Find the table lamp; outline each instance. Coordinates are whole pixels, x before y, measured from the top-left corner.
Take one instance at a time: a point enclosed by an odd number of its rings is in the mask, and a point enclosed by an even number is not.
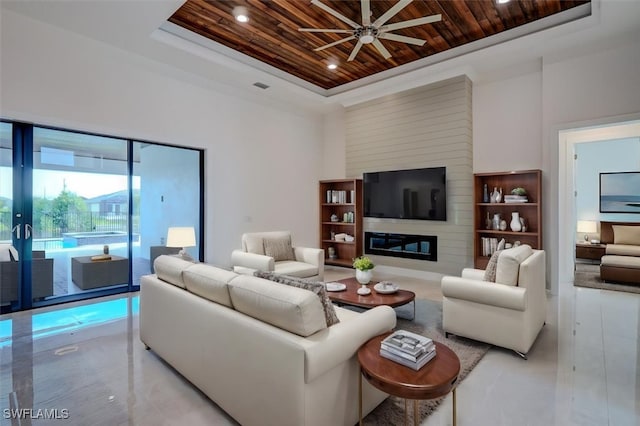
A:
[[[190,247],[195,247],[196,245],[195,231],[194,227],[170,227],[168,229],[166,246],[169,247],[180,248],[179,254],[184,260],[193,261],[193,258],[186,252],[185,248]]]
[[[585,220],[579,220],[577,224],[577,232],[582,233],[584,233],[584,239],[587,243],[589,240],[589,233],[596,233],[597,231],[597,222],[593,221]]]

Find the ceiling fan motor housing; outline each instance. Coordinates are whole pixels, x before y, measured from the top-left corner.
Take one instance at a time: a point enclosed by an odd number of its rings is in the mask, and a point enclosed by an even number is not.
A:
[[[357,29],[354,34],[359,41],[364,44],[369,44],[373,42],[377,38],[378,34],[378,30],[372,26],[368,26],[366,27],[362,27]]]

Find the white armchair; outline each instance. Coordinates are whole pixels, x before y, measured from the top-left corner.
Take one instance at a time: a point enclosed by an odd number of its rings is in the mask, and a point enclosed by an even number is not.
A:
[[[477,340],[513,350],[525,358],[545,322],[546,316],[546,293],[545,252],[541,250],[532,250],[530,246],[524,245],[515,248],[502,251],[497,259],[496,282],[483,281],[485,271],[474,269],[464,269],[461,277],[446,276],[442,278],[443,306],[443,327],[446,334],[452,334]]]
[[[289,231],[275,231],[271,232],[249,233],[242,234],[242,248],[232,251],[232,263],[234,272],[238,273],[251,274],[258,270],[272,272],[304,278],[323,280],[324,272],[324,250],[315,248],[293,247],[291,243],[291,235]]]

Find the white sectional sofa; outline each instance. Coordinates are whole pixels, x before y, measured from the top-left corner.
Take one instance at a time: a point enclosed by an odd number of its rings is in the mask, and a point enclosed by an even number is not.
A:
[[[359,369],[356,354],[359,347],[369,339],[395,327],[396,317],[392,308],[384,306],[360,313],[334,307],[340,322],[327,327],[323,308],[318,296],[310,291],[247,275],[243,275],[204,264],[194,264],[172,256],[159,256],[155,262],[156,275],[142,276],[140,299],[140,338],[144,344],[173,367],[242,425],[355,425],[358,419],[358,391]],[[388,396],[363,381],[363,411],[367,414]]]

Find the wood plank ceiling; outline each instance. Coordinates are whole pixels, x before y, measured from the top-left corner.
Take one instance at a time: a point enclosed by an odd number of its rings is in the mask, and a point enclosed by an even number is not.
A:
[[[390,19],[387,24],[438,14],[442,15],[442,21],[393,31],[395,34],[427,40],[423,47],[389,40],[380,40],[393,57],[386,61],[372,45],[364,45],[352,62],[346,62],[356,43],[356,39],[316,52],[315,48],[340,40],[350,34],[299,32],[298,28],[352,29],[348,25],[307,0],[188,0],[168,19],[172,23],[261,61],[322,88],[329,89],[478,40],[494,35],[584,4],[591,0],[513,0],[501,5],[494,0],[415,0]],[[320,0],[325,4],[357,23],[362,22],[360,1],[333,0]],[[370,0],[372,22],[396,4],[396,0]],[[245,23],[236,22],[232,10],[237,6],[246,6],[251,20]],[[340,65],[334,71],[326,68],[331,61]]]

